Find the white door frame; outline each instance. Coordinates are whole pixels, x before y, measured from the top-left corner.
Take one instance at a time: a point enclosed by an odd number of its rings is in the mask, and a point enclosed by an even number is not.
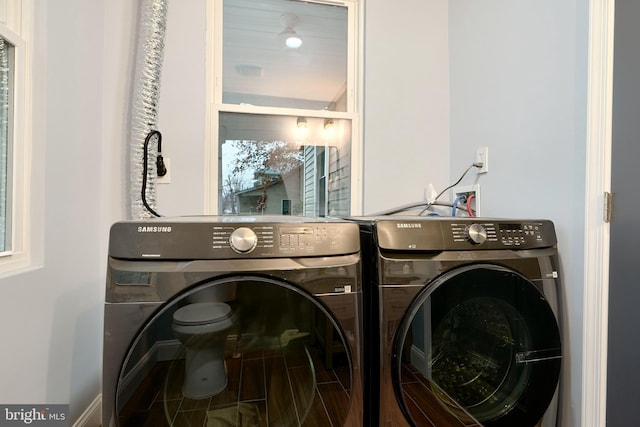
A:
[[[611,143],[614,21],[615,0],[589,0],[589,28],[586,172],[585,194],[584,275],[583,337],[581,424],[585,427],[605,427],[606,421],[608,309],[609,277],[609,251],[610,229],[609,224],[604,221],[604,194],[611,191]]]

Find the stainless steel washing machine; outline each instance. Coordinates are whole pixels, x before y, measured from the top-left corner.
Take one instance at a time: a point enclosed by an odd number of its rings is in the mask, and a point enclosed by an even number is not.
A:
[[[361,262],[357,224],[339,220],[286,217],[209,217],[161,218],[144,221],[122,221],[111,226],[104,319],[103,426],[328,426],[361,426],[363,409],[361,367]]]
[[[500,219],[388,216],[375,218],[357,218],[361,231],[365,312],[365,402],[372,401],[365,414],[368,425],[391,426],[466,426],[511,427],[556,426],[561,361],[560,304],[561,293],[555,231],[552,222],[545,220],[506,220]]]

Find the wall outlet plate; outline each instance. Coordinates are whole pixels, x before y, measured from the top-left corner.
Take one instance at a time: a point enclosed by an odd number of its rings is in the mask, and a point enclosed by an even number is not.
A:
[[[478,163],[482,162],[481,163],[483,164],[482,168],[478,168],[476,172],[479,173],[487,173],[488,171],[488,147],[482,147],[477,149],[476,154],[476,158],[475,162]]]

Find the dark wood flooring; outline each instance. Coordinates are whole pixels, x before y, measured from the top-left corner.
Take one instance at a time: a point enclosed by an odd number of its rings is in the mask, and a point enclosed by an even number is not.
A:
[[[334,355],[332,369],[326,369],[320,351],[301,340],[293,342],[284,349],[253,352],[226,356],[228,383],[226,389],[217,395],[207,399],[195,400],[185,398],[181,391],[184,369],[184,359],[156,363],[128,401],[119,412],[120,427],[224,427],[231,426],[248,427],[291,426],[319,427],[342,426],[348,411],[351,379],[345,355]]]
[[[440,388],[434,383],[428,380],[410,363],[402,363],[402,383],[403,397],[413,421],[418,425],[424,427],[480,427],[482,426]]]

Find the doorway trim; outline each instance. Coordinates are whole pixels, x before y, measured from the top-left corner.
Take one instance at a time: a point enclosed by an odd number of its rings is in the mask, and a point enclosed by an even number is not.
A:
[[[585,230],[583,326],[583,339],[581,423],[585,427],[604,427],[606,423],[608,310],[610,225],[604,219],[604,194],[611,191],[611,151],[614,33],[615,0],[589,0],[589,13],[588,79],[585,204]]]

